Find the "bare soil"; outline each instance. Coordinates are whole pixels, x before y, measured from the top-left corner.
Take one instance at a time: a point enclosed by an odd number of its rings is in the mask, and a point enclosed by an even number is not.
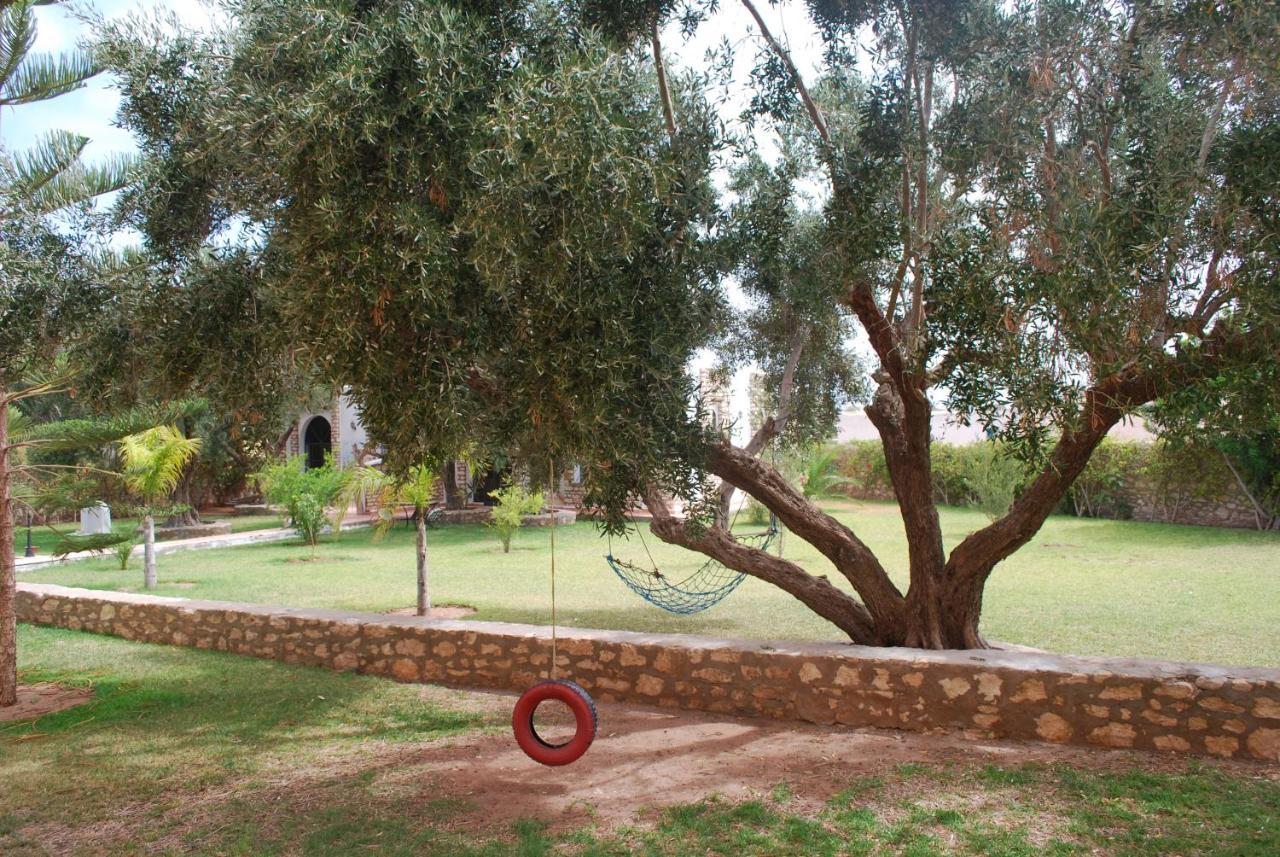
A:
[[[31,685],[19,685],[16,706],[0,707],[0,722],[11,722],[39,717],[71,708],[89,701],[93,696],[92,689],[69,687],[52,683],[43,683]]]
[[[426,618],[435,619],[457,619],[469,617],[477,612],[476,608],[467,605],[457,604],[443,604],[429,608]],[[417,607],[407,607],[388,611],[386,611],[387,615],[404,616],[417,616]]]
[[[775,788],[784,783],[787,812],[815,816],[832,796],[866,778],[910,763],[1015,766],[1028,762],[1061,763],[1093,770],[1183,771],[1194,764],[1220,767],[1241,776],[1280,782],[1280,767],[1020,742],[973,741],[954,734],[925,735],[884,730],[826,727],[617,704],[599,705],[600,728],[594,745],[580,761],[562,768],[545,768],[525,757],[511,737],[509,719],[516,696],[424,686],[419,689],[423,702],[481,715],[490,728],[454,737],[416,743],[370,741],[336,752],[310,753],[286,747],[249,781],[199,785],[167,796],[162,828],[157,829],[157,799],[114,801],[107,816],[80,817],[29,825],[21,833],[52,854],[119,854],[145,838],[153,851],[182,851],[207,841],[214,849],[221,830],[251,807],[261,835],[289,837],[298,820],[340,805],[356,818],[396,817],[412,827],[429,824],[473,836],[508,834],[513,820],[536,817],[556,833],[588,827],[601,832],[635,824],[650,825],[663,808],[716,796],[729,800],[774,799]],[[998,787],[975,783],[947,797],[948,807],[984,812],[996,819],[1008,809]],[[920,785],[887,779],[864,795],[892,816],[897,802],[921,800]],[[1060,817],[1046,805],[1038,834],[1069,836]]]
[[[599,730],[594,745],[580,761],[562,768],[545,768],[520,752],[509,731],[469,735],[411,749],[396,748],[401,757],[378,778],[384,787],[407,786],[414,781],[423,793],[464,798],[466,809],[455,822],[464,826],[501,828],[524,816],[548,821],[554,829],[573,829],[589,822],[608,827],[645,819],[661,808],[717,795],[732,800],[763,797],[784,782],[794,795],[791,811],[818,811],[828,799],[855,779],[910,763],[1014,766],[1029,762],[1064,762],[1077,767],[1099,769],[1142,767],[1147,770],[1185,770],[1188,759],[1114,750],[1096,750],[1029,742],[968,740],[957,734],[925,734],[811,725],[616,704],[599,705]],[[506,717],[516,698],[502,694],[467,693],[467,707]],[[1199,764],[1218,764],[1280,781],[1280,768],[1245,763],[1203,762]]]

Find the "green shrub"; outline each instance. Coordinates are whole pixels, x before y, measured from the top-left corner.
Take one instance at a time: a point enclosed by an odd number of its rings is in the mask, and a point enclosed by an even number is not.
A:
[[[741,516],[745,522],[754,526],[767,526],[770,519],[770,513],[767,507],[750,497],[741,512]]]
[[[856,495],[872,497],[893,496],[892,487],[884,457],[883,448],[879,441],[853,441],[838,447],[835,459],[835,470],[848,480],[847,490]]]
[[[970,448],[976,444],[956,445],[945,443],[936,443],[931,445],[931,463],[935,501],[945,505],[970,505],[973,500],[968,478],[973,465],[974,454]]]
[[[137,545],[136,534],[130,533],[128,539],[112,545],[109,549],[116,557],[121,571],[128,570],[128,565],[134,549]]]
[[[1208,447],[1159,441],[1146,446],[1148,451],[1145,470],[1140,486],[1146,489],[1154,516],[1169,522],[1176,521],[1185,504],[1190,501],[1219,501],[1225,498],[1233,486],[1234,478],[1218,450]]]
[[[285,508],[287,522],[314,548],[324,527],[333,524],[326,512],[338,502],[350,477],[347,472],[335,467],[331,459],[326,459],[324,466],[307,469],[303,457],[297,456],[270,465],[254,475],[267,503]]]
[[[521,483],[511,483],[491,493],[497,502],[491,513],[490,525],[496,532],[502,545],[504,553],[509,553],[512,539],[516,531],[521,527],[523,516],[536,513],[541,510],[544,500],[543,494],[539,492],[530,493]]]
[[[1132,518],[1132,507],[1125,489],[1147,465],[1150,446],[1146,444],[1124,443],[1105,438],[1095,450],[1085,469],[1075,481],[1068,492],[1071,512],[1080,517],[1123,519]]]
[[[1006,514],[1026,481],[1026,465],[1009,455],[995,443],[982,442],[968,445],[964,449],[965,482],[968,495],[967,505],[980,510],[993,520]]]

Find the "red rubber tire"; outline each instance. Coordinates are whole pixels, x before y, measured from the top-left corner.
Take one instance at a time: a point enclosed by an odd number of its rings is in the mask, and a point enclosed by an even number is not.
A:
[[[572,682],[557,680],[539,683],[524,693],[516,703],[512,718],[513,731],[518,745],[533,760],[547,766],[558,766],[570,764],[580,758],[592,744],[597,731],[598,717],[594,702],[584,689]],[[576,728],[574,736],[568,742],[557,745],[548,743],[537,734],[533,721],[534,714],[539,704],[549,700],[556,700],[568,706],[575,718]]]

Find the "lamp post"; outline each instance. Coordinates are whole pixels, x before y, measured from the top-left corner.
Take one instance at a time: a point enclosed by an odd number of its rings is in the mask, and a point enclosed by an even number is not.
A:
[[[27,517],[26,538],[26,546],[23,557],[30,558],[36,555],[32,542],[32,511],[28,509]]]

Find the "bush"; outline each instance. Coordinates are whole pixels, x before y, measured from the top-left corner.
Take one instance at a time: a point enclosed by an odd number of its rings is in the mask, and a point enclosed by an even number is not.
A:
[[[348,473],[333,466],[332,460],[327,460],[322,467],[307,469],[301,455],[268,466],[254,476],[268,504],[284,507],[287,521],[313,548],[325,526],[332,523],[327,516],[327,510],[337,503],[349,478]]]
[[[964,449],[965,484],[968,495],[967,505],[980,510],[994,521],[1006,514],[1026,481],[1026,465],[1008,454],[994,443],[983,442],[967,445]]]
[[[745,522],[754,526],[767,526],[770,519],[770,513],[767,507],[752,498],[748,498],[747,502],[741,513]]]
[[[935,501],[945,505],[970,505],[973,501],[968,476],[973,466],[971,459],[975,456],[970,448],[973,444],[960,446],[943,443],[936,443],[931,446],[931,459]]]
[[[542,492],[529,493],[523,484],[511,483],[491,493],[498,503],[492,508],[490,525],[497,533],[502,545],[504,553],[509,553],[512,537],[521,526],[523,516],[541,511],[544,500]]]
[[[845,444],[838,448],[835,460],[835,470],[848,480],[846,490],[855,496],[884,498],[894,496],[884,457],[883,448],[879,441],[854,441]]]
[[[121,571],[128,570],[130,560],[135,547],[137,546],[136,536],[130,532],[128,539],[117,543],[111,546],[110,550],[116,557]]]
[[[1146,444],[1121,443],[1105,438],[1095,450],[1085,469],[1075,481],[1068,492],[1070,511],[1077,516],[1116,519],[1132,518],[1132,507],[1125,488],[1132,482],[1135,475],[1147,467],[1150,447]]]

